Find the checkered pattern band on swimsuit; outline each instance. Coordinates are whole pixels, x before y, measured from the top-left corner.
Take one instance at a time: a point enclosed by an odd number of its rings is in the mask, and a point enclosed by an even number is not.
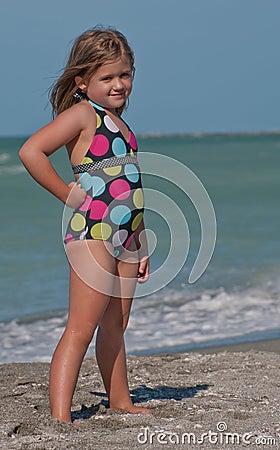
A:
[[[77,174],[87,172],[95,171],[95,170],[107,168],[130,163],[139,165],[138,164],[137,157],[135,156],[127,155],[123,157],[114,157],[106,158],[102,160],[95,162],[83,164],[80,164],[72,167],[74,174]]]

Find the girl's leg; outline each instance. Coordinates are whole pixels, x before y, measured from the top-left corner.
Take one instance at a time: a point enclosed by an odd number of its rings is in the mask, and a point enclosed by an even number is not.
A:
[[[87,349],[92,339],[95,330],[102,317],[110,301],[110,295],[103,294],[84,283],[70,264],[70,292],[69,313],[66,328],[53,356],[50,373],[50,403],[52,416],[61,421],[71,422],[71,404],[80,368]],[[100,260],[105,271],[111,274],[115,272],[115,260],[100,242],[94,242],[94,256]],[[77,250],[78,264],[91,264],[91,268],[94,282],[95,275],[94,263],[93,265],[91,256],[88,261],[90,247],[85,248],[80,245],[79,247],[70,249],[71,262],[75,264],[76,253],[72,253]],[[83,270],[79,267],[80,274]]]
[[[115,409],[124,410],[133,413],[151,413],[149,409],[134,406],[131,400],[128,385],[124,337],[124,333],[127,326],[135,289],[138,271],[138,263],[125,262],[118,260],[116,267],[116,275],[118,275],[119,282],[115,281],[119,286],[114,285],[116,292],[124,291],[126,298],[118,297],[112,297],[103,316],[98,329],[96,341],[96,356],[99,367],[110,404],[110,408]],[[123,278],[130,278],[125,283]]]

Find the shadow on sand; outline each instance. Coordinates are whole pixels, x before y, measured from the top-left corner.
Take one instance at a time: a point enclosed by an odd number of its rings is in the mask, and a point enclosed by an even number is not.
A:
[[[150,388],[143,384],[137,388],[130,390],[131,398],[134,403],[140,403],[147,402],[153,400],[172,400],[181,401],[182,399],[195,397],[199,391],[208,389],[209,385],[205,384],[198,385],[190,387],[183,388],[181,387],[179,388],[162,385],[154,388]],[[80,410],[74,411],[72,413],[72,419],[75,420],[88,419],[93,416],[99,411],[101,407],[109,408],[109,403],[107,399],[107,395],[101,392],[91,391],[91,394],[98,397],[102,397],[102,400],[98,404],[94,404],[89,407],[82,405]]]

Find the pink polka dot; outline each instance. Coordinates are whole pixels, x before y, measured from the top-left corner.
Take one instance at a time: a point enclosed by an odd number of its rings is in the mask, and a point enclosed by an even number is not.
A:
[[[129,196],[130,192],[130,186],[128,182],[124,180],[120,179],[116,180],[114,180],[111,184],[109,188],[110,195],[114,198],[118,199],[119,200],[123,200],[127,198]]]
[[[127,249],[132,241],[134,237],[134,233],[132,234],[131,234],[129,238],[127,240],[125,244],[125,248]]]
[[[64,241],[66,245],[68,242],[74,241],[74,238],[72,234],[68,233],[65,237]]]
[[[135,150],[137,149],[137,142],[134,134],[130,131],[129,132],[129,143],[134,151]]]
[[[105,202],[99,200],[95,200],[91,202],[90,208],[91,210],[89,215],[90,219],[97,220],[101,219],[107,215],[108,213],[108,208]]]
[[[90,208],[90,204],[92,199],[90,196],[86,196],[86,198],[82,205],[79,208],[80,211],[86,211]]]
[[[101,156],[105,154],[108,151],[109,147],[109,142],[105,135],[96,135],[93,140],[90,146],[90,151],[93,155],[97,156]]]

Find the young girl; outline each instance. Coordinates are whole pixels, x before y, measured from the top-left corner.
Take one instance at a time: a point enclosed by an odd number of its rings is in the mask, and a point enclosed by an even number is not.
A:
[[[143,199],[139,169],[137,161],[137,145],[135,137],[129,127],[121,118],[131,92],[134,70],[134,55],[126,39],[120,32],[110,29],[93,29],[84,33],[75,41],[64,71],[52,89],[51,101],[56,118],[29,138],[20,150],[20,158],[29,172],[36,181],[72,209],[65,228],[64,242],[70,268],[69,310],[66,328],[52,358],[50,373],[50,404],[52,416],[60,421],[71,422],[71,404],[81,364],[97,327],[96,346],[96,357],[111,408],[134,413],[150,413],[151,411],[133,404],[130,397],[127,377],[125,348],[123,335],[128,323],[136,282],[145,282],[149,276],[149,262],[143,217]],[[57,173],[48,157],[65,144],[76,180],[67,185]]]

